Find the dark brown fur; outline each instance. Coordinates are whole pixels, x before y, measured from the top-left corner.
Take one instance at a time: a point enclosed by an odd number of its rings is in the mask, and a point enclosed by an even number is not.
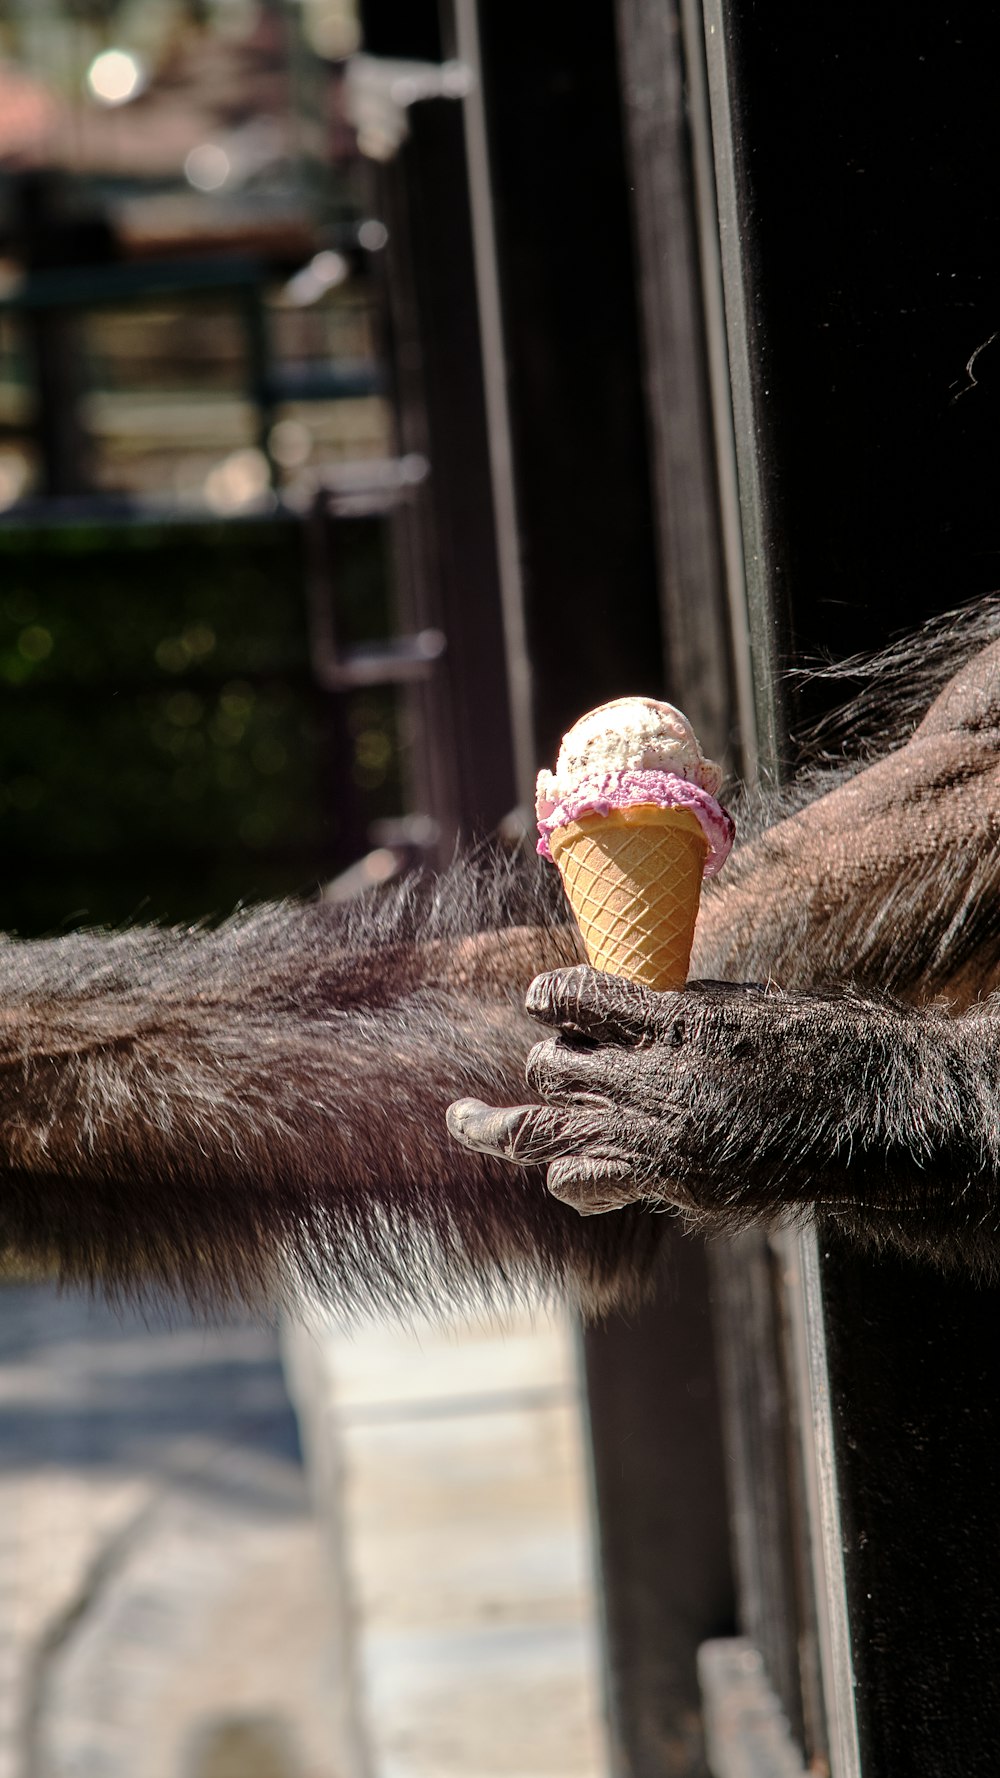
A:
[[[556,1288],[595,1306],[629,1292],[648,1267],[658,1231],[639,1211],[594,1232],[546,1193],[543,1178],[465,1156],[445,1135],[445,1107],[473,1080],[484,1094],[504,1096],[519,1089],[530,1035],[520,998],[537,965],[571,960],[574,945],[563,929],[475,933],[478,918],[495,917],[496,883],[476,894],[480,873],[461,869],[428,897],[405,891],[344,913],[326,906],[275,906],[240,915],[215,931],[136,931],[0,944],[0,1237],[8,1258],[116,1293],[148,1288],[178,1291],[205,1305],[272,1299],[300,1282],[343,1309],[371,1304],[386,1311]]]
[[[918,639],[899,652],[919,688],[924,715],[914,719],[912,685],[903,731],[882,754],[858,767],[838,759],[823,772],[805,774],[813,799],[750,839],[705,898],[691,973],[719,979],[775,979],[788,988],[814,988],[846,983],[886,991],[917,1002],[945,994],[955,1010],[991,991],[1000,975],[1000,641],[1000,608],[991,600],[976,623],[960,619],[956,635],[973,646],[971,659],[956,667],[956,636],[947,631],[938,646],[951,673],[938,684],[939,657],[932,634],[921,656]],[[894,653],[885,665],[890,679],[900,666]]]
[[[445,1135],[445,1106],[468,1093],[498,1103],[523,1098],[523,1063],[535,1032],[520,1006],[530,977],[574,960],[577,940],[551,905],[551,886],[530,874],[527,898],[510,868],[470,864],[439,884],[411,886],[343,909],[288,905],[240,915],[219,929],[76,935],[38,942],[0,941],[0,1243],[8,1258],[116,1293],[163,1288],[207,1304],[275,1298],[304,1283],[338,1306],[387,1309],[560,1290],[593,1309],[634,1292],[648,1271],[664,1221],[638,1207],[585,1220],[547,1194],[541,1169],[518,1170],[457,1148]],[[911,645],[904,726],[965,655],[973,660],[904,747],[856,772],[840,758],[809,785],[815,799],[754,838],[706,901],[695,960],[696,973],[733,979],[776,977],[790,988],[854,981],[918,1000],[943,991],[965,1005],[996,983],[1000,966],[1000,650],[997,608],[943,630],[917,667],[920,644]]]

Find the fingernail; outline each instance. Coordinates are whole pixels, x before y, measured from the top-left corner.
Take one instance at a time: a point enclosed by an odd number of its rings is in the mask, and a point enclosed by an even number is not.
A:
[[[453,1103],[447,1108],[446,1121],[450,1133],[456,1136],[462,1136],[466,1133],[469,1124],[484,1108],[480,1102],[472,1099],[464,1099]]]

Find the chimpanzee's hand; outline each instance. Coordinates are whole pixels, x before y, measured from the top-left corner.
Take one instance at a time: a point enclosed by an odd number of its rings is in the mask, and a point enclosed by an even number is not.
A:
[[[546,1164],[549,1190],[584,1214],[611,1210],[637,1198],[672,1203],[701,1221],[731,1224],[844,1194],[851,1159],[877,1149],[882,1169],[893,1157],[919,1167],[920,1084],[940,1114],[949,1097],[940,1027],[949,1025],[888,1002],[841,996],[790,995],[756,984],[694,982],[677,992],[660,993],[581,966],[537,977],[529,989],[526,1006],[535,1018],[559,1032],[530,1051],[525,1077],[543,1103],[495,1110],[473,1100],[460,1101],[448,1111],[449,1130],[465,1145],[522,1164]]]

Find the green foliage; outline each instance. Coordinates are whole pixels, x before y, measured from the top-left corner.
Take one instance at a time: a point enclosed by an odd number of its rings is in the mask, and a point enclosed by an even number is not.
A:
[[[189,526],[76,526],[57,529],[0,528],[0,858],[0,927],[28,933],[56,929],[66,921],[115,922],[138,916],[179,919],[226,911],[239,901],[309,889],[348,862],[364,844],[364,823],[401,806],[393,699],[373,692],[341,702],[320,694],[310,673],[299,526],[283,520]],[[346,529],[337,563],[349,607],[381,629],[385,622],[382,541],[374,527],[359,524]]]

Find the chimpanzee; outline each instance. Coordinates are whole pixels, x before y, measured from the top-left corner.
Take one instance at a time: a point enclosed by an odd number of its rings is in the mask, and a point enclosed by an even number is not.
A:
[[[1000,1000],[990,997],[1000,985],[1000,641],[1000,604],[990,601],[959,620],[939,624],[870,664],[871,689],[854,715],[896,714],[897,737],[876,754],[807,774],[791,794],[795,806],[749,841],[704,905],[692,962],[696,978],[680,993],[660,994],[581,966],[541,976],[528,989],[527,1011],[558,1035],[531,1049],[525,1074],[537,1103],[496,1111],[469,1099],[450,1109],[450,1126],[468,1146],[524,1164],[547,1165],[548,1190],[586,1215],[638,1201],[675,1209],[687,1223],[722,1231],[819,1212],[862,1240],[993,1275],[1000,1266]]]
[[[989,1275],[1000,1264],[1000,1017],[991,995],[1000,973],[1000,600],[922,633],[875,664],[856,709],[853,751],[804,774],[780,807],[743,817],[752,832],[704,900],[689,987],[663,996],[585,968],[551,869],[472,858],[438,880],[418,880],[347,906],[290,904],[241,913],[219,928],[145,929],[0,943],[0,1239],[9,1263],[49,1270],[114,1295],[164,1289],[206,1306],[289,1297],[305,1285],[342,1309],[395,1310],[559,1292],[592,1313],[641,1294],[669,1219],[720,1231],[817,1212],[865,1239]],[[536,1020],[558,1034],[535,1046]]]

